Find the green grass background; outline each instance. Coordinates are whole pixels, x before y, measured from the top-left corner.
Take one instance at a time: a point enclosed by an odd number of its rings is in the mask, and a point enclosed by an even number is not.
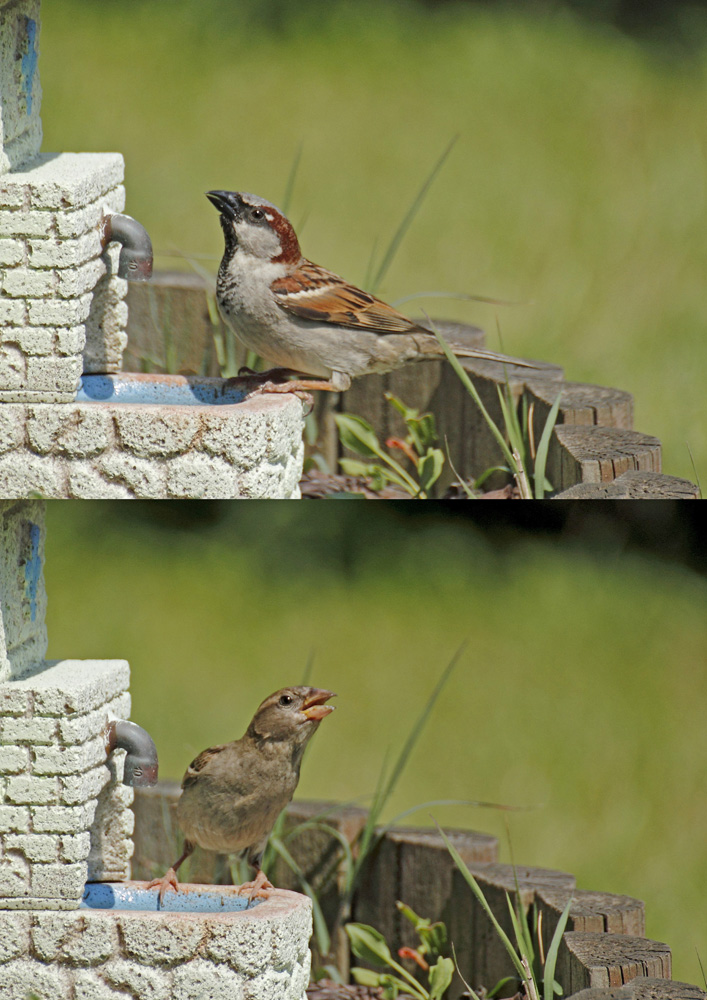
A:
[[[674,948],[674,978],[702,984],[695,949],[707,957],[705,761],[707,757],[706,580],[693,572],[596,541],[590,553],[566,540],[518,544],[499,553],[476,523],[432,515],[420,521],[387,504],[230,504],[222,520],[208,520],[215,507],[203,504],[203,524],[175,529],[175,510],[143,503],[53,501],[48,504],[45,577],[49,596],[49,656],[129,659],[132,669],[133,719],[150,730],[159,748],[163,778],[178,778],[198,750],[240,736],[259,701],[274,689],[301,680],[308,660],[314,657],[312,683],[337,691],[337,711],[323,723],[305,759],[298,796],[347,800],[373,792],[386,750],[398,751],[435,681],[462,642],[468,642],[455,673],[437,704],[388,811],[388,818],[413,805],[441,797],[480,799],[539,807],[510,817],[515,861],[573,872],[580,887],[637,896],[647,903],[647,933]],[[494,832],[503,839],[502,859],[510,860],[500,814],[463,807],[438,807],[433,811],[439,822]],[[407,822],[431,823],[427,808]]]
[[[294,158],[302,152],[291,212],[308,256],[360,283],[373,248],[386,245],[430,169],[453,135],[460,137],[380,291],[389,300],[428,289],[458,291],[527,302],[526,306],[498,307],[429,300],[425,308],[485,326],[490,346],[498,347],[497,317],[506,350],[561,363],[570,379],[615,386],[636,394],[636,428],[662,438],[665,471],[694,478],[687,442],[703,479],[707,465],[705,418],[707,219],[704,172],[707,143],[707,49],[695,27],[692,52],[679,54],[641,44],[599,24],[577,20],[551,4],[480,8],[452,5],[426,10],[398,3],[358,4],[216,3],[212,0],[164,2],[57,0],[43,4],[41,62],[45,150],[120,150],[125,156],[129,212],[148,226],[161,268],[174,266],[173,250],[210,256],[214,271],[221,252],[221,228],[202,192],[211,188],[246,189],[281,202]]]

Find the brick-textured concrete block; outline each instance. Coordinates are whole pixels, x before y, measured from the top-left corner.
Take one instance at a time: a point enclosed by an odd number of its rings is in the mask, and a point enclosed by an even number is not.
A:
[[[0,5],[3,9],[0,18],[0,176],[9,170],[16,169],[40,151],[42,134],[40,113],[41,95],[38,68],[39,34],[39,0],[16,0],[12,4],[3,1]]]
[[[106,758],[106,731],[109,720],[130,715],[129,668],[125,661],[72,661],[38,664],[23,676],[0,683],[0,703],[9,711],[0,718],[0,783],[5,793],[0,811],[0,908],[77,908],[87,877],[121,879],[128,877],[132,845],[132,790],[122,785],[122,750]]]
[[[25,496],[30,488],[48,498],[247,498],[298,498],[303,456],[303,412],[301,402],[294,395],[251,396],[241,403],[222,405],[196,405],[107,402],[76,402],[66,405],[8,403],[0,409],[0,480],[7,496]]]
[[[30,912],[0,910],[0,994],[20,998],[31,989],[54,991],[37,995],[53,1000],[115,1000],[128,994],[147,1000],[222,1000],[226,996],[239,1000],[304,1000],[310,965],[308,943],[311,930],[311,903],[299,894],[277,890],[270,899],[241,912],[220,912],[212,914],[59,909]],[[34,968],[51,969],[55,976],[49,982],[32,973]],[[226,893],[237,891],[230,887],[221,887]],[[279,951],[274,950],[275,937],[279,942]],[[5,987],[16,992],[3,994]]]
[[[70,401],[78,386],[78,380],[85,364],[88,370],[119,370],[125,339],[127,282],[117,277],[118,246],[103,249],[101,223],[105,214],[122,211],[125,199],[122,158],[117,154],[41,154],[21,169],[0,177],[0,259],[4,265],[0,303],[0,400],[59,402]],[[20,359],[8,349],[14,345],[9,327],[28,328],[22,342],[35,347],[20,350]],[[31,333],[34,327],[58,331],[47,352],[45,341]],[[59,337],[58,330],[74,331],[81,327],[82,337]],[[29,364],[30,357],[42,353],[43,364]]]
[[[93,801],[77,806],[66,806],[62,805],[43,807],[32,806],[27,812],[31,815],[32,828],[38,832],[50,832],[74,834],[78,834],[89,829],[94,821],[97,803]]]
[[[19,502],[0,501],[0,684],[9,677],[29,670],[42,661],[46,652],[47,640],[45,623],[46,599],[42,570],[43,566],[45,533],[44,508],[41,502],[23,500]],[[15,689],[5,692],[7,702],[0,698],[0,709],[6,714],[14,714],[9,702],[14,700],[18,708],[28,704]],[[18,742],[11,735],[2,742],[12,745]]]
[[[20,807],[16,806],[0,805],[0,833],[11,832],[27,832],[30,828],[30,811],[29,807]]]

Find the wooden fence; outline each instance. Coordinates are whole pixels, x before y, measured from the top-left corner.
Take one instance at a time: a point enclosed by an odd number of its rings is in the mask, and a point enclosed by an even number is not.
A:
[[[559,953],[556,976],[566,995],[583,1000],[619,1000],[626,995],[638,998],[707,998],[697,987],[671,983],[671,954],[668,945],[645,938],[644,903],[629,897],[578,889],[572,874],[533,867],[498,864],[498,843],[494,836],[459,829],[448,834],[480,885],[498,920],[512,939],[513,935],[505,893],[529,915],[533,907],[541,917],[541,933],[546,951],[568,897],[574,897]],[[437,832],[428,829],[392,828],[385,833],[372,855],[352,899],[349,919],[372,925],[384,934],[391,948],[418,944],[410,924],[397,911],[395,901],[403,900],[422,916],[446,922],[461,972],[470,984],[491,986],[514,971],[493,926],[462,877]],[[153,789],[136,789],[133,878],[146,879],[161,875],[181,853],[181,839],[173,815],[180,792],[178,783],[161,783]],[[287,846],[317,894],[328,922],[333,922],[340,908],[342,846],[338,838],[320,826],[293,835]],[[326,813],[326,822],[353,847],[367,819],[367,810],[308,801],[291,803],[287,811],[287,829]],[[181,875],[186,880],[218,884],[231,881],[226,858],[197,850],[191,868]],[[340,927],[334,931],[331,956],[345,977],[349,969],[349,954],[345,932]],[[280,888],[299,889],[298,881],[289,868],[279,861],[273,880]],[[628,983],[627,993],[614,991]]]
[[[545,363],[539,371],[466,359],[462,360],[494,422],[502,424],[497,388],[508,378],[514,397],[528,401],[538,442],[548,412],[559,390],[564,394],[548,457],[547,474],[556,490],[566,491],[567,498],[697,497],[697,488],[689,481],[661,474],[661,447],[659,439],[633,430],[633,398],[622,390],[566,381],[561,367]],[[500,463],[499,448],[477,408],[446,361],[431,361],[412,365],[386,375],[360,377],[345,394],[316,393],[314,414],[316,432],[307,445],[307,454],[319,453],[333,473],[338,471],[338,459],[342,456],[333,416],[344,409],[365,419],[374,426],[380,440],[405,433],[401,418],[383,398],[387,390],[411,407],[434,412],[441,442],[447,440],[453,468],[467,480]],[[155,274],[151,282],[129,284],[128,344],[122,366],[128,371],[187,372],[216,376],[220,374],[219,351],[230,337],[217,314],[211,286],[198,275],[164,272]],[[484,331],[467,325],[438,320],[438,325],[446,337],[480,347],[484,345]],[[454,477],[449,465],[438,486],[445,488]],[[245,350],[238,347],[233,356],[237,365],[245,364]]]

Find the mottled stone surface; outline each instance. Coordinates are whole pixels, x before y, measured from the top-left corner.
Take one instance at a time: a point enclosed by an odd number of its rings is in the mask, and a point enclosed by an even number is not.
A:
[[[92,910],[29,912],[0,911],[0,999],[18,1000],[31,989],[40,1000],[88,999],[117,1000],[127,995],[168,1000],[303,1000],[310,970],[311,903],[306,896],[278,889],[268,899],[245,911],[210,914]],[[236,889],[220,886],[219,890],[228,893]]]
[[[0,404],[0,488],[7,499],[37,494],[49,499],[74,498],[214,499],[298,497],[303,458],[303,406],[294,395],[254,395],[234,405],[171,405],[107,402]]]
[[[107,760],[105,741],[108,721],[130,718],[129,667],[124,660],[100,661],[66,660],[39,664],[23,676],[0,683],[0,783],[2,798],[0,805],[0,907],[13,910],[38,908],[67,909],[78,907],[87,879],[116,880],[127,878],[132,851],[132,789],[122,784],[123,751],[117,751]]]

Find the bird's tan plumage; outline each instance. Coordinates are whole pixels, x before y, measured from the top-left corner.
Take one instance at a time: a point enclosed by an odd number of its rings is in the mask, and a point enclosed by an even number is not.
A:
[[[192,761],[183,777],[182,792],[177,808],[177,819],[185,837],[185,852],[162,879],[154,880],[151,885],[160,887],[160,900],[167,888],[177,888],[176,870],[196,846],[226,854],[245,854],[260,879],[259,890],[269,885],[259,869],[261,857],[278,816],[292,798],[299,779],[301,762],[306,746],[323,718],[334,709],[324,703],[334,696],[330,691],[300,686],[282,689],[270,696],[260,705],[242,738],[233,742],[207,748]]]

